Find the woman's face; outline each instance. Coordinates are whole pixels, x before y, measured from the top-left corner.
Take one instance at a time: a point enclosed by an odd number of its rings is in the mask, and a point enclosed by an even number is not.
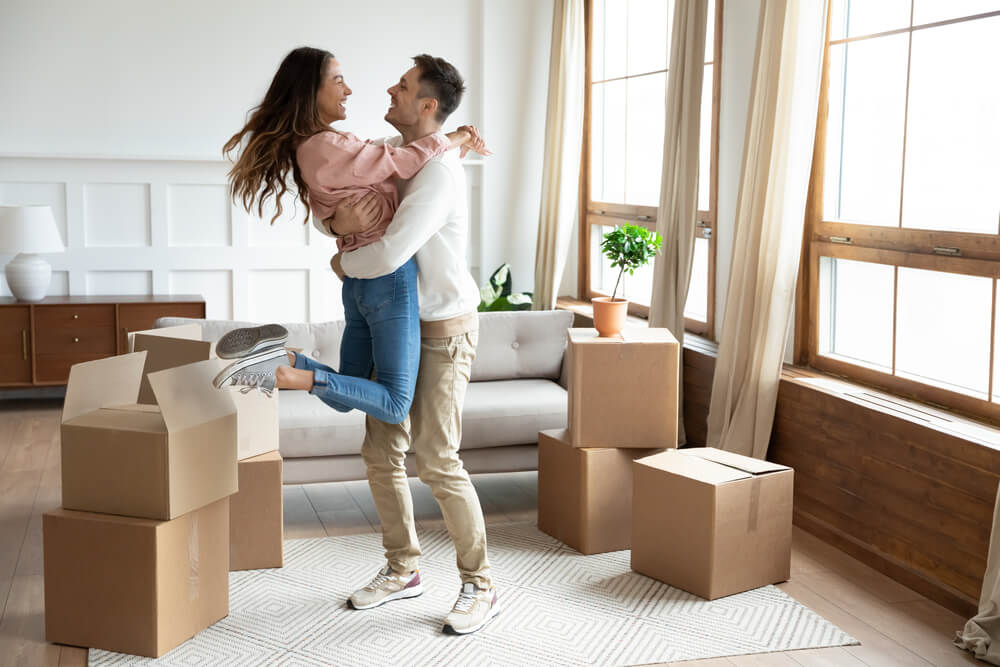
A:
[[[348,97],[352,94],[352,90],[346,84],[340,64],[335,58],[331,58],[327,63],[317,95],[317,105],[322,121],[327,124],[346,119],[346,113],[345,104]]]

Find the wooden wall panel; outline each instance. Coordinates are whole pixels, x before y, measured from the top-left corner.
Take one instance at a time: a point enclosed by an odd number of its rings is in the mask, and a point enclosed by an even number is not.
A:
[[[1000,479],[1000,450],[969,437],[964,437],[900,412],[863,390],[849,397],[811,383],[812,371],[788,368],[782,378],[768,458],[795,468],[795,524],[930,598],[962,614],[974,615],[985,568],[995,500]],[[684,349],[684,415],[689,444],[704,444],[714,357],[703,350]]]

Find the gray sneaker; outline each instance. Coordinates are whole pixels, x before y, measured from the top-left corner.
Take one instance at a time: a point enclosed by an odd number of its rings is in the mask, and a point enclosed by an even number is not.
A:
[[[349,607],[358,610],[370,609],[394,600],[412,598],[421,595],[423,591],[418,569],[407,575],[398,574],[387,564],[370,583],[350,596],[347,603]]]
[[[228,359],[243,358],[271,348],[283,346],[289,334],[286,328],[275,323],[259,326],[234,329],[228,332],[220,338],[216,345],[216,354],[219,358]]]
[[[275,372],[278,367],[289,365],[287,353],[283,347],[278,347],[265,350],[255,355],[237,360],[225,367],[213,380],[213,385],[217,388],[221,388],[227,384],[241,386],[244,393],[257,389],[270,396],[276,388]]]
[[[473,583],[465,583],[451,613],[446,618],[443,630],[445,634],[467,634],[475,632],[483,627],[498,614],[500,610],[497,591],[495,586],[485,589],[479,588]]]

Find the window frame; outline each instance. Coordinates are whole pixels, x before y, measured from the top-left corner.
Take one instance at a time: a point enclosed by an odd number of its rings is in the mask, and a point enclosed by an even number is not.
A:
[[[593,0],[586,0],[585,7],[586,55],[585,74],[586,84],[585,95],[583,151],[581,163],[580,184],[578,266],[578,298],[586,301],[609,294],[591,288],[591,259],[592,227],[597,226],[615,226],[628,222],[656,231],[657,207],[591,201],[590,197],[591,147],[592,62],[593,48]],[[710,150],[711,158],[709,192],[709,209],[697,212],[696,237],[708,240],[707,318],[705,322],[685,317],[685,331],[714,340],[717,217],[719,132],[719,116],[721,77],[723,0],[716,0],[714,16],[708,18],[714,22],[713,69]],[[629,314],[645,318],[649,318],[649,306],[629,301]]]
[[[908,32],[906,84],[901,161],[905,163],[913,34],[918,31],[963,22],[1000,16],[1000,10],[916,25],[912,24],[915,1],[911,0],[910,27],[830,40],[833,7],[828,5],[827,28],[813,161],[811,170],[796,301],[794,360],[800,364],[907,397],[1000,424],[1000,399],[993,399],[996,383],[1000,380],[994,363],[996,351],[997,283],[1000,278],[1000,224],[996,234],[906,228],[902,226],[902,206],[897,227],[861,224],[826,218],[823,211],[831,46]],[[987,399],[983,399],[896,374],[898,268],[911,268],[993,278]],[[892,327],[892,372],[884,372],[819,352],[819,330],[821,299],[819,274],[821,257],[874,263],[893,267],[894,277]],[[904,166],[900,187],[900,197],[907,184]]]

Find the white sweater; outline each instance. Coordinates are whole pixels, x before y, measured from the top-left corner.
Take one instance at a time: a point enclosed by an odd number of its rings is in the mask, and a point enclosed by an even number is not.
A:
[[[397,180],[401,203],[384,236],[373,243],[342,254],[341,265],[345,274],[355,278],[369,279],[391,274],[415,254],[418,270],[418,288],[420,319],[427,322],[444,320],[475,312],[480,301],[479,289],[467,268],[466,254],[469,232],[467,194],[465,174],[456,149],[431,159],[418,174],[408,181]],[[397,144],[402,141],[397,137],[389,143]]]

